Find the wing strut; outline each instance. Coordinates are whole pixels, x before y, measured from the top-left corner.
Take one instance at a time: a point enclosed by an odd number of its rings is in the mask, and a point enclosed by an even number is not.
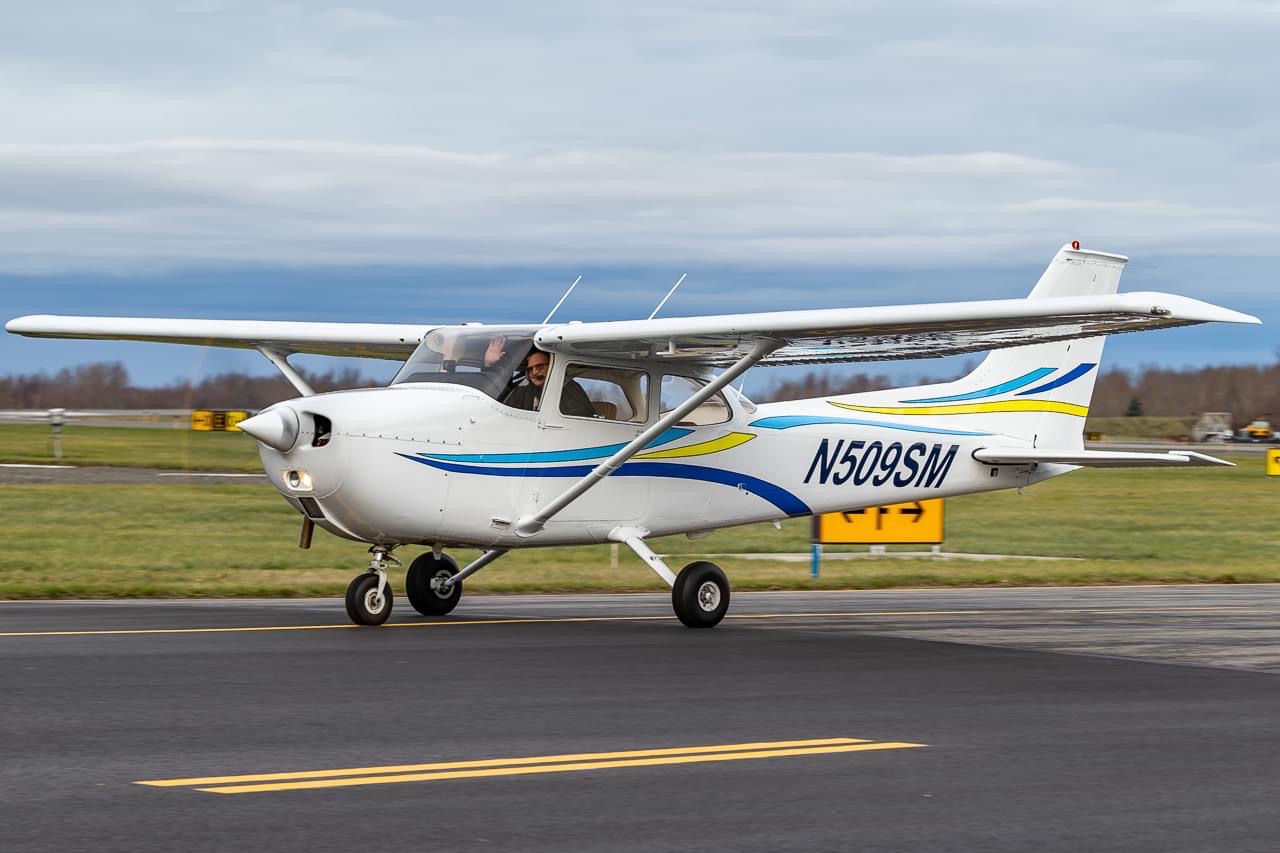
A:
[[[312,396],[317,393],[292,366],[287,360],[287,352],[263,346],[255,347],[277,368],[302,396]]]
[[[768,338],[761,338],[756,342],[751,351],[658,421],[536,513],[521,517],[513,527],[515,533],[522,537],[532,536],[541,531],[549,520],[633,456],[748,369],[782,346],[784,342]]]

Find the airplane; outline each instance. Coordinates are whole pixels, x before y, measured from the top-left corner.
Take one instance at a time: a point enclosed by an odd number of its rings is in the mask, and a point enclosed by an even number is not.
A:
[[[670,588],[675,616],[692,629],[720,623],[730,604],[730,583],[718,565],[699,559],[676,572],[646,544],[650,538],[683,533],[693,538],[723,527],[1025,486],[1083,467],[1207,466],[1232,464],[1191,450],[1127,452],[1084,449],[1082,431],[1107,334],[1216,322],[1259,324],[1255,317],[1183,296],[1157,292],[1117,293],[1126,256],[1084,249],[1075,241],[1060,248],[1027,298],[598,322],[442,326],[31,315],[8,321],[7,331],[30,337],[133,340],[258,349],[299,392],[238,424],[257,441],[265,475],[301,516],[300,547],[310,548],[314,527],[370,546],[370,565],[347,586],[345,610],[356,625],[381,626],[393,610],[389,567],[401,565],[393,552],[404,545],[429,546],[407,569],[403,588],[411,606],[422,615],[442,616],[457,607],[467,578],[515,548],[625,542]],[[758,405],[731,386],[750,367],[920,358],[990,351],[968,376],[938,384]],[[298,353],[404,360],[389,386],[316,393],[287,360]],[[478,548],[483,554],[460,570],[445,548]]]

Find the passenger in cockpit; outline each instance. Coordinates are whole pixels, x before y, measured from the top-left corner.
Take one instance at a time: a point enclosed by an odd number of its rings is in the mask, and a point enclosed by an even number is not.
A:
[[[501,398],[501,402],[514,408],[537,411],[540,407],[550,364],[550,354],[535,348],[525,359],[523,382],[516,384]],[[562,389],[560,408],[561,413],[581,417],[595,417],[595,410],[587,394],[577,382],[567,378]],[[498,336],[492,341],[485,355],[486,366],[496,363],[503,356],[505,341]]]

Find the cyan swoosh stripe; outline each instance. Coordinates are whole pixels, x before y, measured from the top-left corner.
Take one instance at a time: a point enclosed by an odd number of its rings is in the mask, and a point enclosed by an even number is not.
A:
[[[808,515],[812,512],[805,503],[787,490],[768,482],[752,476],[725,470],[686,464],[655,462],[627,462],[610,476],[641,476],[696,480],[743,488],[769,502],[788,516]],[[490,476],[515,477],[583,477],[591,471],[593,466],[521,467],[492,467],[461,464],[398,453],[403,458],[445,471]]]
[[[523,453],[455,454],[420,454],[425,458],[454,462],[500,464],[530,464],[560,462],[581,461],[606,458],[625,447],[626,442],[611,445],[567,450]],[[691,429],[671,428],[649,443],[644,450],[672,442],[692,433]]]
[[[1038,380],[1054,372],[1056,368],[1039,368],[1015,379],[984,389],[957,395],[907,400],[900,401],[906,403],[931,403],[952,402],[979,399],[995,396],[1015,390]]]
[[[842,424],[881,427],[911,432],[961,436],[987,436],[993,433],[985,432],[966,431],[869,420],[827,416],[773,416],[751,422],[748,426],[780,430],[801,426],[831,424]]]
[[[1066,374],[1045,384],[1029,390],[1020,392],[1018,396],[1022,396],[1035,394],[1054,389],[1066,384],[1086,374],[1098,365],[1095,363],[1081,363]]]

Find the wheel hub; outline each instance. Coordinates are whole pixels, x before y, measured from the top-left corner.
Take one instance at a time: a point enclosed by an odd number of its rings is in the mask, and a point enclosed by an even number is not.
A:
[[[445,581],[453,575],[446,569],[441,569],[432,576],[429,583],[429,587],[434,594],[440,598],[446,599],[452,594],[452,585],[445,586]]]
[[[371,589],[365,594],[364,603],[367,610],[371,613],[380,613],[385,603],[385,597],[380,595],[376,587]]]
[[[705,612],[714,612],[718,607],[721,600],[721,591],[719,585],[711,581],[706,581],[698,588],[697,595],[697,601],[700,608]]]

